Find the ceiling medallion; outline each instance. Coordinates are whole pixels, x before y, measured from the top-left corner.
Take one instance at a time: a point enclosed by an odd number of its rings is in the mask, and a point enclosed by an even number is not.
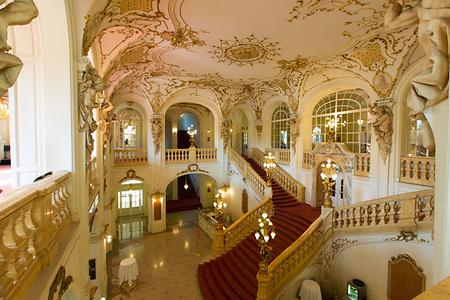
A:
[[[247,65],[253,66],[253,64],[258,63],[264,64],[266,61],[270,60],[279,55],[279,50],[282,50],[278,46],[279,42],[271,42],[266,38],[260,40],[253,35],[253,34],[246,38],[240,39],[236,37],[230,41],[220,40],[220,46],[213,45],[213,50],[209,51],[213,58],[218,59],[218,62],[225,62],[229,64],[236,64],[240,66]]]

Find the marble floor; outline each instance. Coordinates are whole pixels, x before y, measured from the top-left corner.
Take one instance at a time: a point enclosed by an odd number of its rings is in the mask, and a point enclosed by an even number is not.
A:
[[[135,300],[148,299],[168,300],[177,299],[201,300],[202,298],[197,279],[197,271],[198,265],[209,257],[212,240],[197,226],[194,218],[199,211],[188,211],[167,217],[169,229],[165,232],[157,234],[145,234],[142,238],[120,241],[114,241],[118,244],[108,257],[108,276],[111,280],[108,293],[108,299],[131,299]],[[132,254],[138,262],[139,273],[137,287],[131,291],[129,296],[124,295],[117,283],[118,271],[120,261]]]

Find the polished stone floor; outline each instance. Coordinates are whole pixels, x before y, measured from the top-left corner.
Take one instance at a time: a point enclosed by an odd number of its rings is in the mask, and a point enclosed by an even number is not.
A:
[[[168,231],[157,234],[146,234],[141,238],[116,241],[117,245],[112,253],[108,255],[108,275],[111,280],[108,299],[131,299],[135,300],[148,299],[168,300],[173,299],[202,299],[197,279],[197,272],[198,264],[204,261],[209,255],[212,241],[197,225],[195,220],[199,211],[188,211],[184,213],[176,213],[176,215],[167,216]],[[131,255],[136,258],[139,270],[138,283],[137,288],[131,291],[129,296],[124,295],[117,283],[118,270],[120,261]]]

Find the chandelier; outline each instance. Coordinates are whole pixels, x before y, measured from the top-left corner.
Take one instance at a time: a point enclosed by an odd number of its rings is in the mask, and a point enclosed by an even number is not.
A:
[[[224,219],[224,215],[223,208],[224,210],[227,206],[227,204],[223,197],[221,192],[219,192],[215,195],[214,199],[213,206],[215,210],[215,217],[218,222],[217,226],[218,228],[222,228],[223,227]]]
[[[266,172],[266,175],[269,186],[271,185],[272,176],[271,175],[273,171],[273,170],[276,166],[275,159],[275,155],[274,157],[270,151],[264,158],[263,166]]]
[[[333,118],[331,117],[326,117],[326,122],[325,127],[328,128],[327,136],[328,138],[328,142],[335,142],[336,140],[336,131],[339,126],[341,127],[345,127],[347,123],[347,121],[342,121],[341,115],[340,114],[336,114]]]
[[[270,219],[269,220],[268,215],[265,211],[258,220],[258,224],[259,228],[254,234],[256,239],[259,243],[260,249],[260,270],[266,270],[270,262],[272,255],[272,247],[268,245],[269,239],[274,239],[276,235],[274,226]]]
[[[337,176],[336,171],[338,167],[338,166],[329,159],[327,159],[327,162],[321,164],[322,171],[320,175],[322,179],[323,182],[322,182],[324,190],[325,196],[324,206],[327,208],[331,208],[333,207],[331,198],[332,188],[334,187]]]
[[[195,136],[197,133],[197,129],[194,129],[194,125],[192,124],[191,124],[188,129],[187,133],[189,134],[190,138],[190,148],[195,148]]]

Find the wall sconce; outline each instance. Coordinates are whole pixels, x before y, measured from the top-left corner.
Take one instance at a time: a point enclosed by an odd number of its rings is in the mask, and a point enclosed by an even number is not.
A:
[[[177,128],[175,127],[172,128],[172,133],[175,134],[177,134]]]

